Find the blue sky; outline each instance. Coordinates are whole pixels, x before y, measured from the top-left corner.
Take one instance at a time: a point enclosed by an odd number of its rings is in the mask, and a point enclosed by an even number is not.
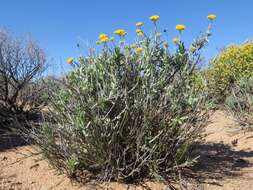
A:
[[[252,10],[253,4],[253,0],[154,0],[127,0],[123,1],[113,0],[40,0],[1,0],[0,23],[0,27],[8,30],[16,36],[31,35],[46,51],[51,62],[55,66],[52,72],[59,72],[54,69],[68,69],[64,62],[68,56],[77,57],[80,52],[75,45],[80,42],[85,47],[95,45],[98,35],[103,32],[110,34],[116,29],[121,28],[126,29],[128,33],[128,39],[134,39],[135,33],[135,24],[138,20],[144,22],[146,31],[151,31],[151,23],[147,18],[153,14],[158,14],[162,17],[159,23],[159,27],[168,29],[167,35],[169,40],[178,34],[174,29],[176,24],[181,23],[185,24],[187,28],[183,35],[183,39],[188,43],[202,31],[207,27],[208,23],[205,16],[210,13],[216,14],[219,18],[215,21],[213,33],[210,44],[205,50],[204,54],[207,59],[216,55],[218,50],[230,43],[239,43],[244,41],[253,37],[253,27],[252,23],[253,17]]]

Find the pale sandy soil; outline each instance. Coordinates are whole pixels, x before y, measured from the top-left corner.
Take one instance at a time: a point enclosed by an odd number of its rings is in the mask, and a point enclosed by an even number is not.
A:
[[[199,145],[196,153],[200,154],[199,163],[196,167],[193,174],[198,181],[198,183],[188,183],[187,189],[206,190],[253,190],[253,132],[246,132],[239,129],[236,123],[231,116],[222,111],[217,111],[210,117],[210,122],[206,128],[204,133],[205,137],[203,143]],[[149,182],[142,186],[132,186],[116,183],[112,183],[106,186],[104,185],[91,185],[79,186],[81,185],[71,183],[69,179],[64,174],[59,174],[56,170],[52,169],[46,161],[41,159],[41,155],[36,155],[36,147],[30,146],[24,146],[13,149],[5,149],[0,152],[0,190],[17,190],[15,189],[28,190],[73,190],[111,189],[120,190],[143,190],[141,189],[169,190],[169,188],[162,184]]]

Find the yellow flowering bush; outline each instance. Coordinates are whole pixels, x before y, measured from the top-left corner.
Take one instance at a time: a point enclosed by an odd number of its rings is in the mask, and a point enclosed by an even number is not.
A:
[[[243,77],[249,77],[253,75],[253,42],[249,41],[238,45],[230,45],[221,51],[219,55],[213,60],[211,61],[210,68],[206,71],[206,75],[208,80],[208,88],[212,96],[217,98],[223,101],[227,94],[230,94],[231,88],[236,81]]]
[[[100,34],[99,39],[104,49],[90,56],[81,56],[71,71],[66,77],[66,84],[61,88],[61,92],[53,93],[53,106],[52,116],[55,122],[49,125],[46,123],[40,131],[34,135],[47,158],[57,167],[67,172],[69,176],[88,180],[86,176],[91,176],[91,179],[134,181],[149,178],[166,179],[176,173],[178,169],[190,166],[195,161],[190,151],[193,144],[199,136],[201,129],[206,122],[205,111],[202,109],[206,99],[206,93],[199,93],[199,87],[196,68],[199,63],[200,50],[207,45],[210,34],[210,30],[192,43],[190,47],[194,47],[194,51],[189,51],[180,38],[176,43],[176,52],[170,52],[168,42],[162,40],[156,21],[160,19],[157,14],[149,18],[153,22],[154,30],[150,35],[144,35],[133,44],[128,44],[125,39],[126,31],[122,29],[117,30],[113,33],[121,37],[112,42],[107,34]],[[140,28],[142,24],[137,24],[137,33],[144,33]],[[181,25],[180,31],[186,28]]]

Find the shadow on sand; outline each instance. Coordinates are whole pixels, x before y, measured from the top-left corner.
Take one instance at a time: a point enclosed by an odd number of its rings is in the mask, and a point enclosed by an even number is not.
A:
[[[20,146],[28,145],[24,139],[24,135],[22,135],[23,132],[28,129],[29,125],[27,124],[33,120],[28,120],[31,118],[29,118],[25,115],[17,115],[11,114],[0,109],[0,151],[2,151]]]
[[[4,150],[15,148],[21,146],[27,145],[27,143],[20,135],[14,134],[8,131],[4,131],[6,132],[0,132],[0,151],[6,151]]]
[[[202,184],[206,182],[211,183],[208,181],[213,181],[213,184],[221,185],[214,181],[218,180],[235,177],[236,176],[241,176],[243,172],[238,172],[244,168],[252,166],[252,164],[246,159],[253,158],[253,151],[244,151],[240,150],[240,151],[233,150],[231,146],[220,143],[208,143],[196,145],[195,149],[194,154],[199,155],[198,163],[193,167],[193,172],[190,177],[192,177]]]

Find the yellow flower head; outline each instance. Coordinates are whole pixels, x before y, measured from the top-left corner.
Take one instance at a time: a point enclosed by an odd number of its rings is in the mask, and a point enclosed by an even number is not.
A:
[[[140,29],[136,29],[136,33],[139,33],[143,31]]]
[[[109,38],[107,34],[103,33],[99,35],[99,42],[97,42],[97,44],[101,43],[105,43],[110,40],[109,39]]]
[[[186,29],[186,26],[182,24],[178,24],[177,26],[176,24],[176,30],[181,31],[182,31]]]
[[[173,43],[178,44],[179,42],[180,41],[178,37],[176,37],[172,39]]]
[[[144,32],[140,29],[136,29],[136,32],[137,36],[144,36]]]
[[[136,25],[138,27],[140,27],[144,24],[141,22],[137,22]]]
[[[125,30],[121,29],[117,29],[119,30],[115,30],[114,33],[116,35],[121,36],[125,36],[127,34]]]
[[[105,43],[109,41],[111,39],[107,36],[106,36],[102,38],[100,38],[100,42],[103,43]]]
[[[149,17],[151,21],[155,22],[160,19],[160,16],[158,15],[153,15]]]
[[[69,64],[72,64],[74,62],[74,58],[73,57],[69,57],[67,60],[68,65]]]
[[[213,14],[210,14],[206,17],[210,20],[214,20],[218,17],[217,16]]]
[[[138,47],[137,49],[136,47],[136,53],[142,53],[144,49],[142,47]]]
[[[104,33],[103,33],[99,35],[99,39],[101,40],[103,38],[108,37],[108,35]]]

